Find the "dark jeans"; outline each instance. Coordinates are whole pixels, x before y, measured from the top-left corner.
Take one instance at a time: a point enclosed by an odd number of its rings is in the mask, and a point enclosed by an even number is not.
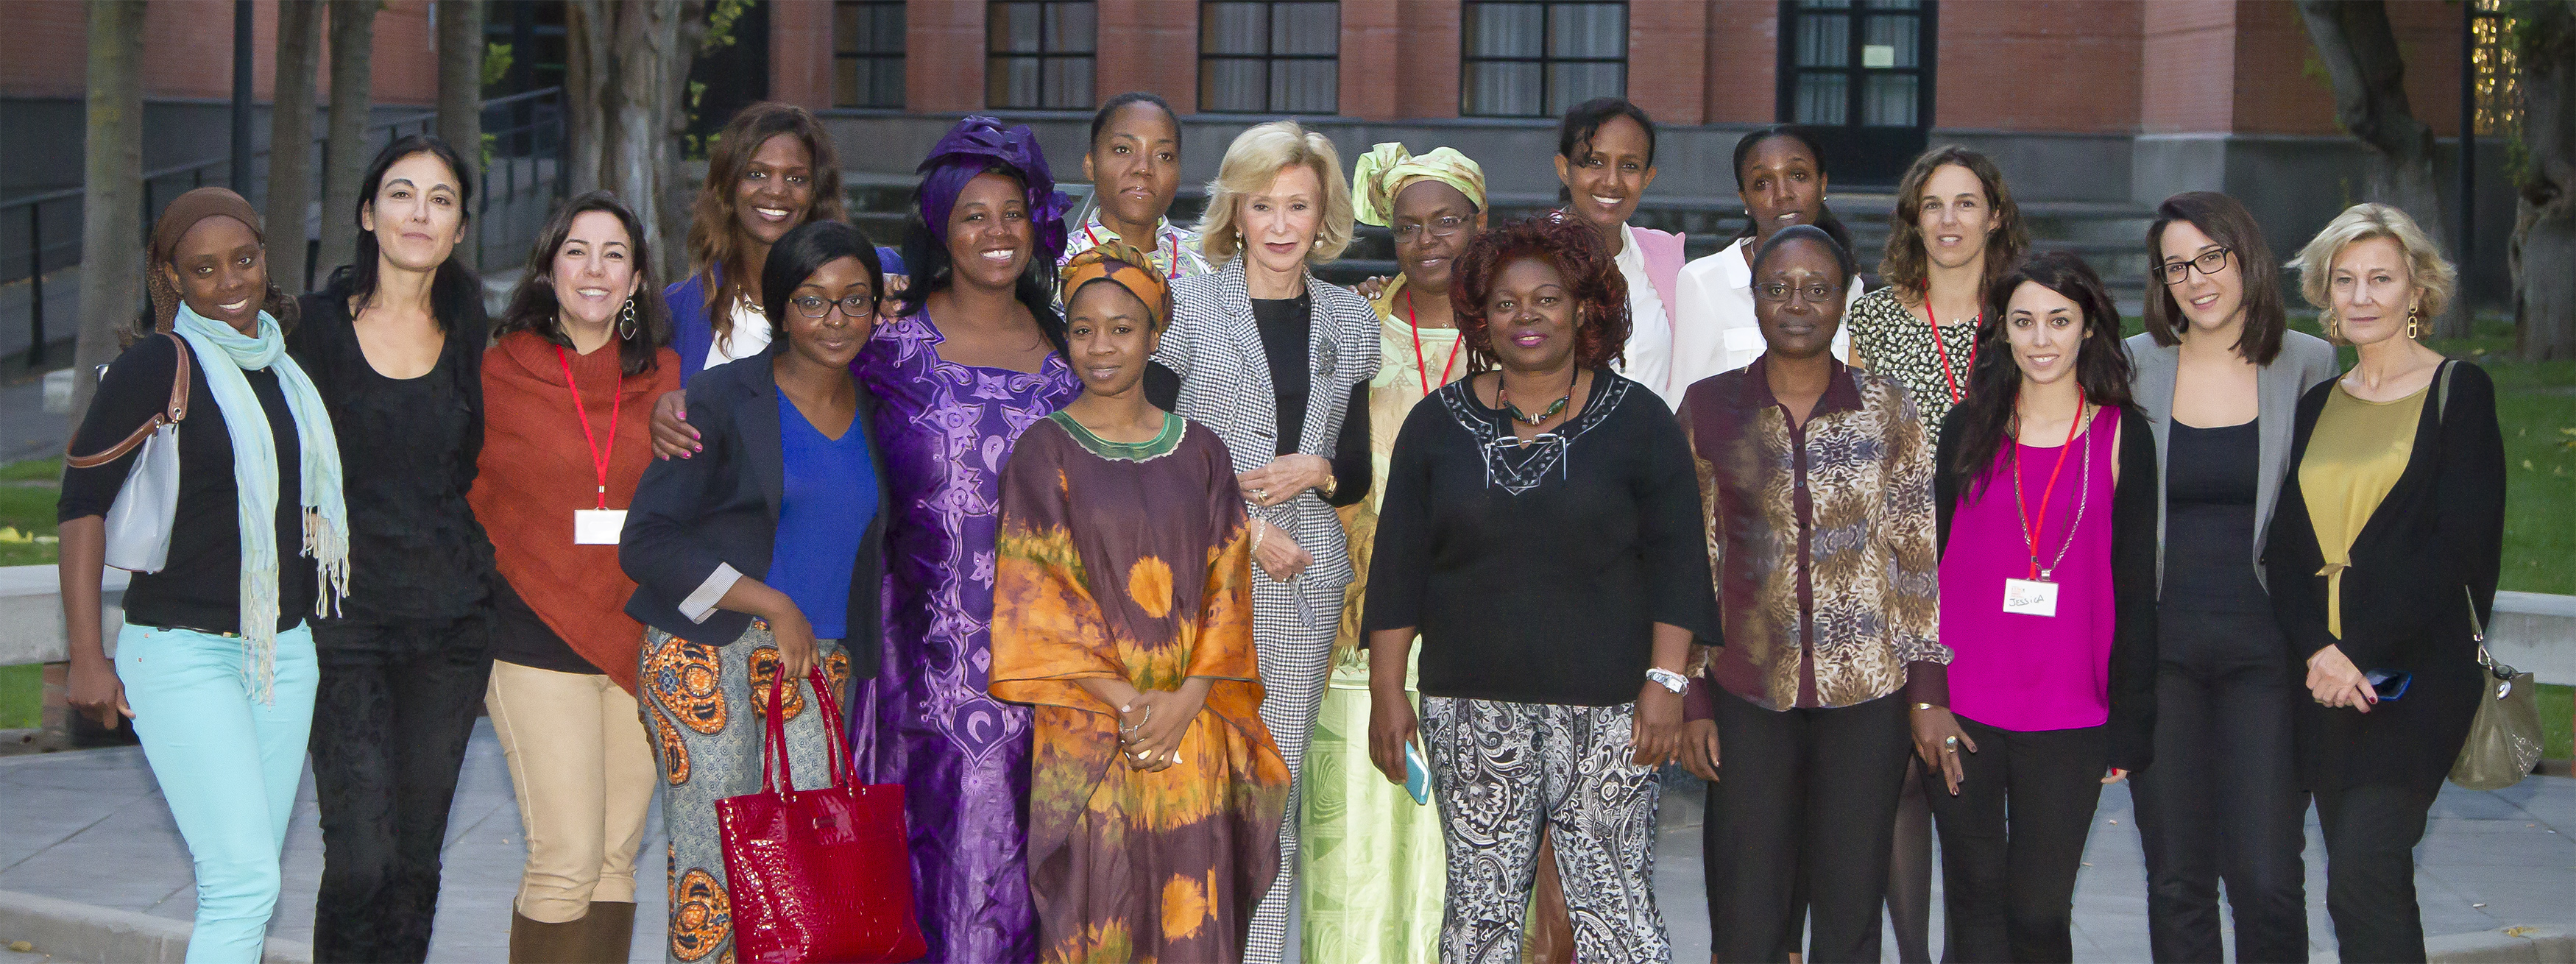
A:
[[[1951,795],[1939,771],[1926,769],[1922,783],[1939,823],[1946,908],[1947,962],[2071,962],[2071,900],[2107,764],[2107,740],[2103,727],[2045,731],[2007,731],[1963,717],[1957,720],[1976,752],[1960,752],[1963,776],[1958,795]]]
[[[1805,960],[1814,964],[1881,960],[1880,909],[1884,900],[1899,793],[1911,744],[1906,706],[1900,693],[1847,708],[1770,711],[1723,692],[1716,697],[1722,779],[1709,785],[1703,848],[1714,956],[1729,962],[1781,961],[1797,946],[1793,931],[1802,875],[1812,938]]]
[[[440,884],[441,851],[460,764],[490,671],[492,646],[486,621],[480,617],[384,625],[332,620],[315,623],[321,682],[310,745],[325,855],[316,901],[313,947],[317,962],[421,962],[426,956]]]
[[[2387,784],[2370,784],[2318,791],[2315,795],[2326,848],[2327,907],[2335,929],[2341,960],[2352,962],[2423,962],[2427,954],[2413,879],[2415,868],[2412,849],[2421,840],[2439,784],[2428,790]]]
[[[2160,607],[2160,644],[2166,656],[2159,668],[2153,762],[2130,780],[2147,873],[2151,953],[2155,961],[2212,962],[2223,960],[2218,902],[2222,879],[2233,916],[2239,963],[2308,960],[2303,863],[2305,795],[2298,787],[2292,749],[2292,701],[2308,697],[2287,661],[2272,615],[2194,612],[2187,606]]]

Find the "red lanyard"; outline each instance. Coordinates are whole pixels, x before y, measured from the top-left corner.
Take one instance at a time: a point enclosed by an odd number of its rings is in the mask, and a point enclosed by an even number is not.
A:
[[[622,392],[612,388],[612,406],[610,435],[606,448],[602,449],[594,436],[581,400],[569,361],[569,354],[559,345],[557,351],[572,396],[573,406],[585,434],[586,448],[592,458],[597,476],[598,509],[608,509],[605,496],[611,456],[613,452],[618,414],[622,406]]]
[[[1448,375],[1457,356],[1459,348],[1463,343],[1463,336],[1453,341],[1453,345],[1445,360],[1439,384],[1435,386],[1430,378],[1417,323],[1415,317],[1413,293],[1409,288],[1405,293],[1408,325],[1412,335],[1414,349],[1417,357],[1417,367],[1422,379],[1424,397],[1428,396],[1433,389],[1448,384]]]
[[[2045,518],[2052,503],[2054,487],[2078,431],[2083,426],[2085,403],[2079,389],[2078,415],[2070,425],[2068,435],[2052,468],[2036,521],[2023,517],[2023,533],[2030,560],[2030,579],[2040,578],[2038,536],[2044,530]],[[2018,463],[2020,443],[2017,432],[2014,441],[2014,464],[2011,471],[2015,485],[2017,504],[2022,500],[2023,485]],[[1927,299],[1927,314],[1930,306]]]
[[[1965,397],[1956,380],[1937,319],[1927,292],[1924,302],[1925,312],[1932,329],[1932,334],[1948,385],[1948,391],[1953,405],[1957,404]],[[1976,347],[1973,332],[1966,362],[1973,367]],[[1981,315],[1972,321],[1981,321]]]
[[[1179,239],[1176,233],[1164,234],[1158,242],[1156,253],[1162,253],[1160,249],[1163,242],[1168,242],[1171,250],[1168,259],[1167,280],[1176,280],[1182,277]],[[1084,230],[1086,238],[1092,247],[1096,247],[1102,242],[1096,235],[1096,222],[1085,226]]]

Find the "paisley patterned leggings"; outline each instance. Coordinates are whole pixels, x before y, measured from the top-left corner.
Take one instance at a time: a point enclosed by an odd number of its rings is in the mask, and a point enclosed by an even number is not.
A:
[[[1439,952],[1444,964],[1518,964],[1542,819],[1550,827],[1576,942],[1576,959],[1588,962],[1669,962],[1670,942],[1653,894],[1653,853],[1660,785],[1655,768],[1632,763],[1633,703],[1606,707],[1520,703],[1425,696],[1419,717],[1447,845],[1447,896]]]
[[[663,779],[662,809],[668,841],[669,918],[666,957],[673,964],[723,964],[734,960],[731,908],[716,816],[716,801],[760,790],[768,684],[779,668],[778,649],[766,624],[756,619],[743,635],[721,646],[687,640],[648,627],[640,659],[641,708]],[[825,740],[836,739],[813,706],[811,685],[800,681],[785,697],[786,729],[795,788],[812,790],[828,781]],[[848,655],[837,640],[819,640],[818,656],[837,693],[846,683],[850,670]]]

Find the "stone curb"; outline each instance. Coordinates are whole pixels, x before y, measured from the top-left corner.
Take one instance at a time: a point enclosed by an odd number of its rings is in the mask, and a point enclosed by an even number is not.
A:
[[[2426,939],[2428,961],[2451,964],[2569,964],[2576,961],[2576,936],[2555,928],[2541,927],[2517,927],[2493,931],[2446,935]]]
[[[184,964],[191,924],[138,912],[109,909],[24,892],[0,891],[0,942],[26,940],[56,961],[113,964]],[[272,938],[267,941],[262,964],[309,964],[314,959],[309,943]]]

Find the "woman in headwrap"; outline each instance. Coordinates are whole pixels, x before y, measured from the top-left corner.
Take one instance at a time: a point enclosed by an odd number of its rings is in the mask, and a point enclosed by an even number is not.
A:
[[[1307,845],[1300,888],[1302,948],[1311,962],[1421,961],[1436,958],[1445,871],[1439,814],[1375,771],[1368,756],[1369,670],[1357,629],[1381,491],[1397,432],[1417,401],[1468,372],[1448,296],[1451,265],[1487,221],[1484,177],[1478,164],[1446,146],[1413,156],[1400,142],[1379,144],[1356,160],[1351,194],[1356,221],[1390,228],[1401,273],[1372,302],[1379,319],[1379,370],[1368,391],[1372,476],[1367,498],[1340,509],[1355,578],[1344,591],[1331,676],[1310,739],[1300,832]]]
[[[1141,383],[1169,307],[1164,271],[1144,252],[1115,239],[1083,251],[1064,268],[1069,342],[1086,392],[1021,436],[1004,475],[994,614],[992,695],[1035,706],[1035,744],[1028,853],[1044,961],[1232,961],[1241,959],[1252,912],[1273,883],[1289,773],[1257,711],[1263,697],[1254,655],[1248,533],[1231,457],[1214,432],[1149,403]]]
[[[146,260],[150,307],[139,325],[143,335],[106,370],[70,448],[59,502],[62,600],[71,667],[69,703],[111,729],[120,715],[132,718],[158,785],[192,856],[197,885],[196,917],[186,956],[193,962],[256,962],[281,888],[280,856],[303,767],[319,674],[308,615],[334,606],[347,586],[349,538],[336,436],[313,383],[284,349],[283,328],[296,320],[296,305],[267,279],[259,214],[231,190],[202,187],[173,200],[153,229]],[[177,415],[178,493],[163,564],[132,576],[113,665],[101,647],[100,582],[107,542],[104,518],[137,462],[136,452],[164,415]],[[178,379],[184,379],[186,409],[166,411]]]
[[[875,415],[891,477],[888,614],[881,675],[854,688],[850,734],[863,778],[906,785],[917,906],[933,961],[1025,961],[1038,955],[1025,859],[1031,712],[989,695],[995,548],[1002,474],[1015,438],[1078,395],[1082,384],[1064,358],[1064,323],[1051,307],[1053,267],[1065,242],[1065,204],[1031,130],[972,115],[948,131],[924,162],[903,258],[913,272],[902,315],[883,320],[855,363],[860,382],[882,402]]]

